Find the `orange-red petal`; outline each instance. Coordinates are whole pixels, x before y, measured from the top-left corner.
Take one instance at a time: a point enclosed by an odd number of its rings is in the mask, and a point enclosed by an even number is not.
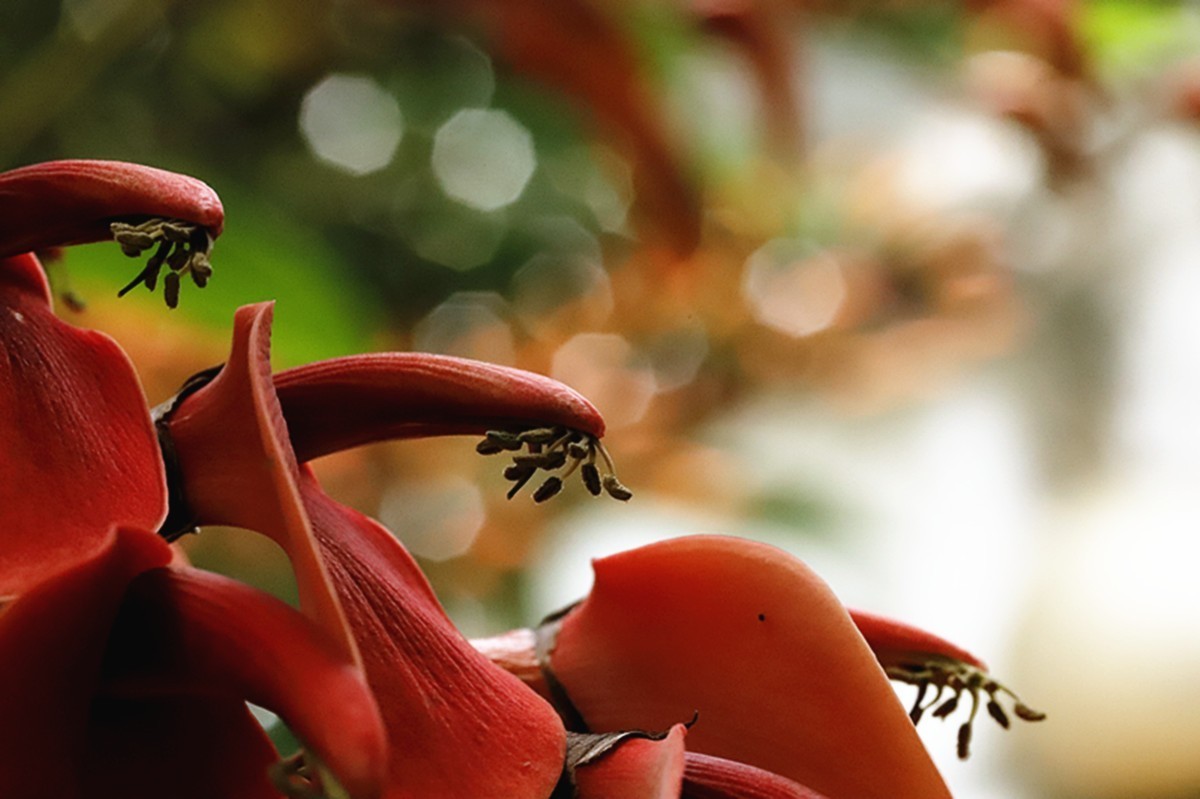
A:
[[[0,173],[0,258],[50,247],[104,240],[111,237],[109,225],[113,220],[159,217],[189,222],[204,228],[214,237],[220,234],[224,221],[221,201],[213,190],[197,179],[151,167],[123,162],[95,160],[63,160],[36,164]]]
[[[361,671],[345,660],[341,651],[312,622],[279,600],[229,578],[189,568],[155,570],[135,580],[113,633],[106,665],[107,691],[123,697],[199,694],[250,701],[278,713],[307,748],[318,755],[356,799],[380,796],[386,776],[387,742],[377,706]]]
[[[935,799],[949,794],[883,672],[842,605],[820,578],[794,557],[772,547],[731,537],[678,538],[595,561],[596,582],[589,598],[563,618],[550,662],[556,676],[592,730],[660,729],[697,711],[700,717],[688,734],[689,748],[770,770],[827,795],[874,799]]]
[[[309,473],[301,485],[313,527],[362,653],[364,667],[386,724],[391,747],[390,781],[384,799],[413,797],[539,799],[549,796],[561,774],[565,749],[565,731],[552,708],[514,677],[491,664],[466,641],[447,618],[420,569],[395,537],[378,523],[329,499]]]
[[[273,306],[269,302],[238,309],[234,324],[234,338],[229,361],[209,384],[187,397],[170,416],[168,424],[189,508],[199,524],[230,524],[263,533],[277,542],[286,551],[294,568],[301,608],[341,647],[347,661],[356,661],[357,653],[319,553],[297,486],[298,469],[272,380],[270,361],[270,334]]]
[[[682,795],[683,799],[827,799],[823,795],[779,775],[746,764],[689,751],[686,755]]]
[[[578,799],[678,799],[681,790],[684,768],[686,726],[676,723],[665,737],[657,740],[641,737],[632,737],[621,742],[594,761],[575,768],[574,775]]]
[[[71,562],[94,556],[113,524],[155,530],[166,511],[165,479],[158,445],[138,380],[126,355],[106,335],[73,327],[57,318],[51,310],[47,283],[35,256],[29,254],[0,259],[0,453],[0,597],[18,596],[46,575]]]
[[[82,796],[79,770],[75,768],[84,754],[89,704],[99,683],[102,659],[108,634],[127,586],[135,575],[170,561],[170,548],[154,534],[138,530],[109,529],[89,556],[75,560],[51,575],[47,575],[0,612],[0,696],[0,782],[5,796],[71,799]]]
[[[597,410],[586,398],[558,381],[527,371],[455,357],[417,353],[379,353],[331,359],[283,371],[275,376],[275,385],[295,452],[301,461],[374,441],[439,435],[481,433],[492,428],[525,424],[541,426],[561,425],[601,438],[605,423]]]

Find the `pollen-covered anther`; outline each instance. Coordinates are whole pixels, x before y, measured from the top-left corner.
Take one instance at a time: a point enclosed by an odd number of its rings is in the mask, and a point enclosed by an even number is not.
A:
[[[633,494],[616,478],[613,460],[597,437],[580,431],[558,426],[533,428],[520,431],[495,430],[487,432],[484,439],[477,444],[476,451],[484,456],[513,451],[512,462],[504,471],[504,478],[513,483],[507,495],[510,500],[540,471],[551,472],[562,469],[559,474],[548,477],[533,494],[534,502],[543,502],[560,493],[566,479],[578,470],[585,486],[591,495],[598,496],[604,492],[621,501],[627,501]],[[597,455],[603,465],[603,473],[597,463]]]
[[[908,662],[897,665],[889,665],[885,668],[888,678],[917,686],[918,692],[909,714],[916,725],[926,712],[933,708],[931,716],[945,720],[956,711],[964,693],[971,699],[971,708],[967,719],[959,729],[957,739],[958,757],[965,760],[969,757],[973,724],[981,704],[981,694],[987,697],[985,705],[988,715],[1004,729],[1010,728],[1010,718],[997,699],[1001,693],[1013,699],[1013,713],[1022,720],[1033,722],[1045,719],[1046,715],[1027,706],[1009,689],[975,666],[957,661],[939,658],[920,662]],[[933,697],[925,701],[929,687],[935,688]],[[948,690],[952,695],[942,702],[942,696]]]
[[[165,265],[169,270],[164,279],[164,297],[168,306],[172,308],[177,307],[182,276],[189,274],[197,287],[204,287],[213,273],[209,256],[214,241],[206,228],[180,221],[153,218],[139,223],[113,222],[110,227],[113,237],[127,256],[140,257],[145,251],[155,248],[142,271],[117,294],[122,297],[137,286],[144,284],[151,292],[155,289],[159,275]]]

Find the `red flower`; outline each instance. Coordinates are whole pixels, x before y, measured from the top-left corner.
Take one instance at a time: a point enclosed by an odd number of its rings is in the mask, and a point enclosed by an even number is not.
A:
[[[973,706],[959,739],[963,755],[982,696],[990,715],[1007,726],[997,685],[978,660],[938,638],[878,617],[849,613],[803,563],[762,544],[716,537],[675,540],[600,560],[592,596],[534,632],[515,633],[477,649],[454,628],[410,554],[378,523],[328,498],[303,460],[382,438],[476,433],[481,454],[511,453],[512,494],[542,474],[532,498],[547,500],[575,473],[590,493],[629,499],[601,443],[605,422],[587,400],[556,381],[516,370],[434,355],[391,354],[335,359],[272,376],[269,362],[270,304],[240,309],[229,363],[195,378],[150,418],[128,360],[109,339],[58,321],[37,259],[24,250],[112,235],[131,253],[148,239],[160,248],[137,279],[152,287],[164,262],[170,268],[169,303],[183,273],[206,279],[208,244],[220,228],[219,204],[202,183],[131,165],[64,161],[0,175],[0,207],[23,221],[0,237],[0,433],[4,533],[0,537],[0,647],[19,656],[0,659],[0,720],[8,746],[0,753],[0,785],[21,797],[262,797],[327,795],[339,785],[355,797],[742,797],[939,797],[948,793],[887,682],[888,676],[919,685],[912,721],[951,691],[932,715],[948,716],[965,693]],[[191,569],[163,541],[210,522],[240,526],[269,536],[285,550],[297,575],[299,612],[237,582]],[[306,745],[305,754],[271,768],[277,755],[245,707],[248,700],[278,711]],[[1017,702],[1018,717],[1040,716]]]
[[[3,503],[0,543],[0,648],[0,723],[5,746],[0,755],[0,781],[7,795],[26,797],[277,797],[266,774],[275,752],[245,707],[247,697],[281,713],[345,785],[362,797],[375,795],[382,780],[384,738],[375,703],[358,669],[311,622],[262,593],[186,568],[155,532],[168,509],[164,472],[156,434],[128,358],[106,336],[68,326],[52,315],[48,287],[35,255],[21,250],[102,238],[110,226],[164,218],[158,237],[175,235],[166,225],[214,236],[220,230],[221,206],[207,186],[191,179],[124,163],[58,162],[0,174],[0,410],[0,499]],[[173,274],[197,269],[195,238],[167,247],[189,257]]]

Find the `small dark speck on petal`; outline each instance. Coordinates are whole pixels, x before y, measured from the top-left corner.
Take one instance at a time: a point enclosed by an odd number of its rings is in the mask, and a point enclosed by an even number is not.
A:
[[[759,613],[758,616],[758,620],[761,622],[765,621],[765,617],[766,618],[764,613]]]

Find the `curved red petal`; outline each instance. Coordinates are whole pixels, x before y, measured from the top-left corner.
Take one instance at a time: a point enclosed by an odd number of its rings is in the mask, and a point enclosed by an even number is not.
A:
[[[75,561],[43,579],[0,612],[0,673],[0,782],[5,796],[68,799],[79,796],[79,773],[73,768],[83,753],[89,703],[98,683],[105,643],[125,589],[134,575],[169,562],[171,549],[154,534],[138,530],[108,530],[91,556]]]
[[[0,258],[50,247],[104,240],[111,237],[109,223],[117,219],[160,217],[184,221],[204,227],[215,237],[223,228],[223,208],[217,195],[208,185],[194,178],[142,165],[112,161],[90,160],[64,160],[36,164],[0,173]]]
[[[45,278],[34,255],[0,259],[0,453],[0,597],[18,595],[61,565],[95,554],[113,524],[155,530],[166,511],[165,479],[159,449],[139,382],[127,357],[110,338],[97,332],[78,329],[59,320],[51,311]]]
[[[682,794],[683,799],[827,799],[823,795],[779,775],[738,762],[693,752],[686,754]]]
[[[967,664],[986,672],[988,667],[982,660],[966,650],[940,637],[921,629],[890,618],[858,610],[849,609],[850,616],[879,661],[885,666],[913,660],[922,661],[931,657],[942,658]]]
[[[550,662],[555,674],[592,730],[655,729],[698,711],[699,718],[688,734],[690,749],[756,765],[833,796],[933,799],[949,795],[882,670],[841,604],[821,579],[797,559],[773,547],[739,539],[703,536],[670,540],[596,561],[596,583],[589,597],[564,618]]]
[[[391,749],[390,779],[386,799],[413,797],[540,799],[549,796],[561,773],[566,735],[554,709],[524,685],[477,653],[448,620],[421,571],[402,545],[380,524],[327,498],[309,472],[301,485],[315,532],[362,653],[364,667],[386,723]]]
[[[297,466],[273,384],[270,368],[270,333],[273,305],[266,303],[240,308],[236,315],[230,359],[214,380],[184,400],[170,417],[169,427],[190,508],[201,524],[228,524],[261,532],[276,541],[287,553],[295,570],[301,608],[341,646],[347,659],[355,662],[358,656],[319,554],[297,486]]]
[[[193,569],[158,569],[135,580],[112,635],[106,667],[109,690],[122,695],[191,692],[222,695],[252,702],[277,712],[302,741],[328,766],[352,795],[362,799],[379,795],[385,780],[387,742],[378,708],[362,674],[315,624],[279,600],[229,578]]]
[[[268,767],[278,759],[274,748],[243,701],[220,697],[190,695],[131,699],[98,698],[94,701],[88,729],[88,739],[82,771],[86,799],[244,799],[280,799],[268,776]]]
[[[374,441],[451,434],[481,433],[493,428],[517,424],[562,425],[600,438],[604,433],[604,421],[594,406],[583,396],[558,381],[530,372],[462,358],[420,353],[379,353],[332,359],[283,371],[275,376],[275,386],[297,457],[302,461]]]
[[[680,797],[684,767],[684,739],[687,728],[682,724],[675,724],[664,739],[632,738],[622,742],[594,762],[577,768],[574,773],[578,799],[674,799]]]

